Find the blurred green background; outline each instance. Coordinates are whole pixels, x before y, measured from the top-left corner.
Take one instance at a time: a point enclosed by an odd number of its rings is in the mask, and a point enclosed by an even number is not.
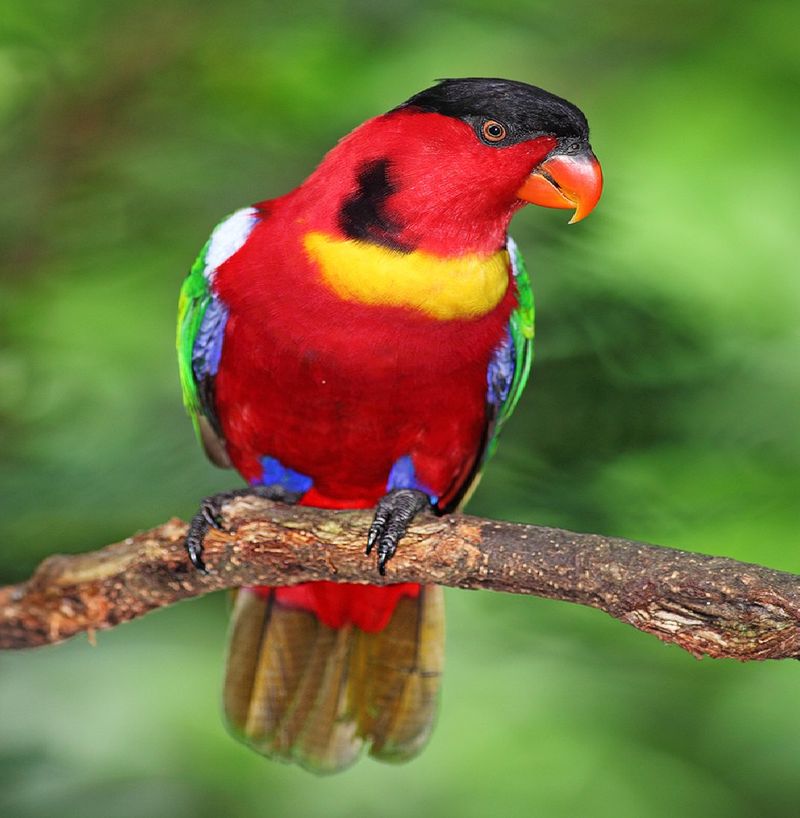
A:
[[[774,0],[757,3],[676,0],[485,3],[474,0],[271,4],[254,0],[112,3],[101,0],[5,0],[0,17],[0,243],[1,580],[20,580],[49,552],[93,549],[176,514],[190,515],[199,497],[235,481],[203,460],[181,406],[173,348],[175,302],[182,277],[216,221],[237,207],[284,192],[304,177],[338,136],[443,76],[502,76],[537,83],[580,104],[589,118],[608,185],[598,210],[578,227],[567,227],[565,213],[528,208],[516,218],[513,231],[534,274],[538,307],[537,356],[532,383],[470,508],[476,513],[647,540],[800,571],[800,515],[798,195],[799,4]],[[440,722],[427,752],[397,769],[366,760],[338,777],[322,779],[260,759],[227,736],[218,717],[226,606],[221,595],[183,604],[86,641],[0,657],[0,814],[9,818],[189,816],[516,815],[617,818],[786,816],[800,804],[800,666],[699,661],[596,612],[561,603],[484,593],[450,592],[448,664]]]

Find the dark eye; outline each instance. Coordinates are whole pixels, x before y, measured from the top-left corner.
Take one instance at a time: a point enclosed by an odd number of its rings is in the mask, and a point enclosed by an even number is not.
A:
[[[502,141],[507,136],[507,129],[503,124],[495,120],[488,120],[483,123],[481,131],[483,137],[486,141],[494,143]]]

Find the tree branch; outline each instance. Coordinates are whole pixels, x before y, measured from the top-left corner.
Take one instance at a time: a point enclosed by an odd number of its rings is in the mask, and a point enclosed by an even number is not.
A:
[[[27,583],[0,588],[0,649],[29,647],[58,642],[82,632],[109,628],[160,607],[213,591],[245,585],[284,585],[313,580],[370,583],[407,581],[530,594],[592,606],[694,654],[745,660],[800,657],[800,577],[746,563],[591,534],[577,534],[558,529],[492,521],[464,515],[420,518],[410,529],[382,580],[363,548],[371,511],[331,511],[282,505],[249,498],[232,501],[224,510],[225,526],[235,534],[212,531],[206,541],[205,559],[211,573],[202,575],[191,567],[182,548],[187,525],[176,519],[94,553],[47,558]]]

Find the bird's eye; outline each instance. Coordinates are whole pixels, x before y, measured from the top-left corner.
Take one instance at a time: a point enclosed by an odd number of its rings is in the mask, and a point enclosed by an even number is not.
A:
[[[507,136],[507,129],[503,124],[495,120],[488,120],[483,123],[481,131],[484,139],[489,142],[496,143],[501,141]]]

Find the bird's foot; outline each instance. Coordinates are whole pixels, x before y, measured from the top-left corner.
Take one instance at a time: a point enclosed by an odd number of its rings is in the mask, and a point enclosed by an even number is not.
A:
[[[395,553],[399,542],[406,533],[409,525],[415,516],[431,503],[430,498],[422,491],[415,489],[394,489],[381,498],[376,507],[374,518],[369,530],[366,551],[368,556],[376,546],[378,572],[385,576],[385,566]]]
[[[243,497],[255,497],[289,503],[296,503],[301,494],[290,492],[280,486],[252,486],[250,487],[222,492],[205,497],[201,502],[198,510],[190,522],[185,545],[190,561],[196,569],[204,573],[208,573],[203,557],[205,537],[210,529],[222,530],[222,508],[232,500]]]

